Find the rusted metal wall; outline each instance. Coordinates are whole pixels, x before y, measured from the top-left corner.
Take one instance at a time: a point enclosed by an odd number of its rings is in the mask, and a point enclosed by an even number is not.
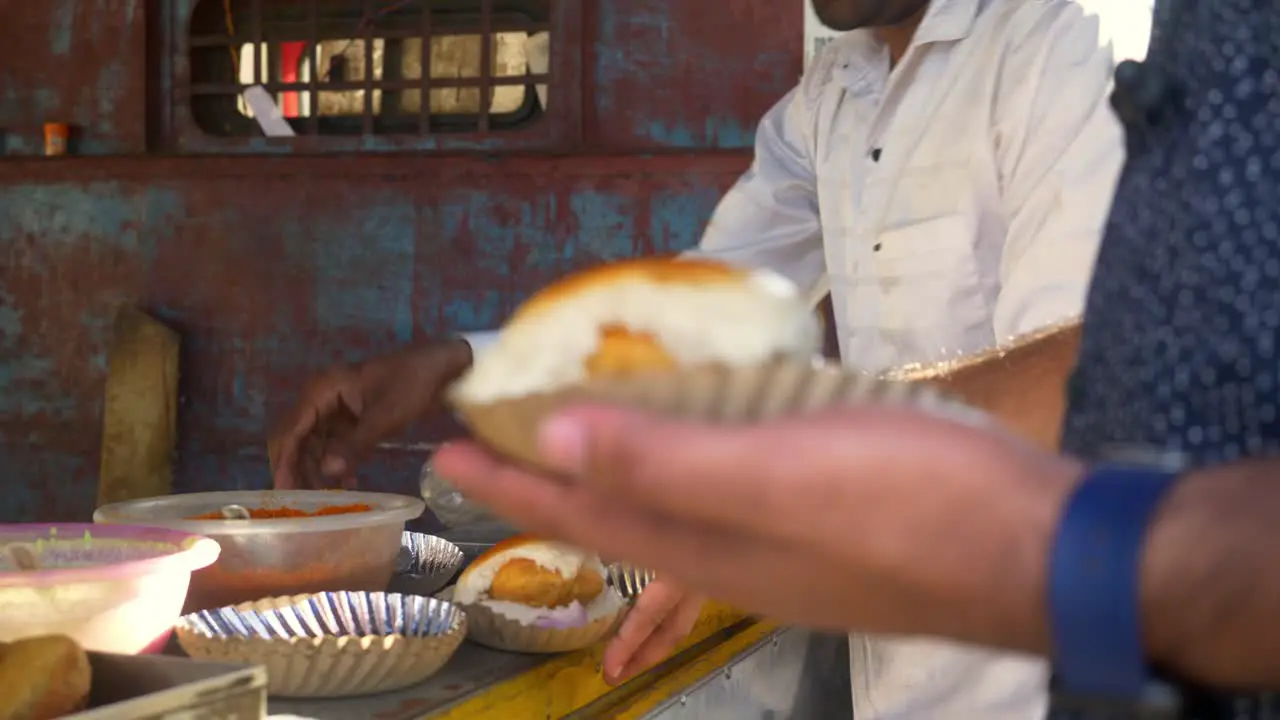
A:
[[[330,157],[282,153],[229,157],[164,155],[154,131],[155,104],[165,102],[157,76],[156,8],[165,3],[139,0],[0,0],[0,128],[6,148],[0,171],[0,521],[87,518],[94,503],[105,360],[111,315],[119,301],[135,301],[181,331],[184,342],[179,490],[266,486],[264,435],[267,420],[288,406],[303,376],[338,361],[354,361],[443,331],[493,326],[522,298],[552,277],[600,259],[685,248],[695,242],[716,200],[747,163],[754,121],[798,79],[803,0],[734,0],[715,7],[679,0],[586,0],[570,4],[582,29],[581,115],[563,134],[571,146],[557,155],[374,153]],[[365,474],[370,487],[414,493],[420,453],[388,448],[370,463]],[[81,127],[78,157],[39,159],[40,125],[52,119]],[[405,444],[437,440],[458,429],[435,421],[406,434]]]

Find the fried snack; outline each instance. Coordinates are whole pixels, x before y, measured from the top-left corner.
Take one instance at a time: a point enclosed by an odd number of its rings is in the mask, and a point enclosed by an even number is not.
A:
[[[0,643],[0,720],[52,720],[84,709],[89,701],[92,673],[88,656],[76,641],[66,636],[52,635],[24,639],[9,643]]]
[[[533,394],[555,392],[590,380],[627,378],[643,374],[714,364],[733,366],[755,365],[783,355],[809,359],[821,351],[822,327],[797,286],[772,271],[737,267],[705,258],[639,258],[605,265],[577,273],[549,286],[523,303],[503,326],[494,346],[481,353],[452,390],[452,400],[463,405],[492,403]]]
[[[582,569],[573,577],[567,578],[555,570],[541,566],[536,560],[520,557],[506,562],[494,575],[489,590],[489,597],[495,600],[514,602],[538,608],[552,608],[566,606],[576,601],[586,606],[602,592],[604,585],[602,576],[590,568]]]
[[[564,544],[525,536],[518,536],[497,544],[476,559],[460,576],[453,598],[463,604],[485,601],[516,604],[535,609],[552,609],[568,606],[576,602],[587,607],[605,591],[604,568],[598,557]]]
[[[465,610],[468,620],[468,637],[474,642],[505,651],[536,653],[556,653],[582,649],[601,641],[612,632],[625,609],[625,600],[605,582],[606,570],[598,556],[564,544],[526,536],[517,536],[496,545],[478,558],[463,572],[449,598]]]
[[[760,408],[776,408],[791,393],[797,402],[807,401],[794,368],[807,373],[822,347],[822,327],[801,290],[788,279],[769,270],[740,268],[714,260],[684,257],[648,258],[612,263],[574,274],[542,290],[520,306],[499,332],[493,344],[476,354],[471,368],[448,391],[449,402],[477,439],[508,459],[530,467],[547,470],[537,443],[537,430],[547,417],[569,404],[592,402],[627,406],[671,417],[731,422],[749,419]],[[774,382],[771,365],[790,364],[789,377]],[[785,397],[770,397],[771,387]]]

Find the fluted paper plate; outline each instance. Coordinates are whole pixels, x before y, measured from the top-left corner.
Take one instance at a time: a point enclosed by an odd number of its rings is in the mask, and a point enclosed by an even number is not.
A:
[[[494,649],[510,652],[537,654],[551,654],[569,652],[585,649],[612,636],[627,612],[628,606],[624,598],[611,587],[607,587],[599,605],[594,608],[589,620],[583,624],[569,627],[555,627],[530,625],[496,611],[488,604],[482,602],[458,606],[466,613],[468,621],[467,637],[470,641]],[[439,599],[451,601],[454,587],[450,586],[436,595]]]
[[[434,594],[446,585],[457,573],[464,561],[464,552],[448,540],[429,534],[405,531],[402,535],[402,542],[395,573],[388,588],[388,592],[427,596]]]
[[[341,591],[267,599],[185,615],[177,622],[176,633],[184,650],[193,658],[266,666],[270,695],[279,697],[312,698],[348,697],[396,690],[422,682],[444,666],[466,635],[467,616],[451,603],[435,598],[392,593]]]
[[[593,403],[621,405],[677,419],[714,423],[751,423],[838,406],[885,405],[908,407],[952,420],[979,424],[988,422],[986,416],[924,383],[883,380],[824,360],[806,361],[781,357],[759,365],[740,367],[713,365],[644,374],[617,380],[595,380],[554,392],[524,396],[483,404],[469,403],[452,396],[453,406],[478,439],[502,454],[536,468],[542,465],[537,439],[538,428],[547,417],[568,405]]]

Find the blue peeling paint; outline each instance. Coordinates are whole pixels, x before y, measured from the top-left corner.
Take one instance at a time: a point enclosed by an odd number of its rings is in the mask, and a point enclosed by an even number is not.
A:
[[[461,332],[485,330],[498,327],[504,318],[503,293],[497,289],[481,289],[469,294],[468,298],[455,298],[445,301],[441,310],[443,325],[437,332],[457,331]]]
[[[18,336],[22,328],[22,311],[18,306],[16,299],[13,295],[0,288],[0,349],[17,352]]]
[[[391,196],[373,198],[367,203],[345,204],[340,209],[342,215],[314,217],[308,224],[312,241],[310,257],[315,279],[315,326],[323,332],[346,330],[387,331],[400,343],[408,343],[413,337],[414,242],[417,230],[417,217],[412,205]]]
[[[98,78],[95,86],[96,90],[91,96],[84,99],[93,103],[95,112],[92,116],[95,121],[93,125],[94,135],[112,137],[117,133],[114,120],[118,100],[124,87],[125,78],[123,65],[118,62],[110,62],[102,65],[98,70]],[[76,116],[84,117],[81,110]]]
[[[719,194],[705,188],[694,192],[678,193],[658,193],[653,196],[650,211],[650,226],[655,248],[660,253],[677,253],[693,247],[698,243],[707,222],[719,199]]]
[[[73,42],[73,37],[75,14],[77,3],[72,0],[55,0],[49,10],[48,45],[51,53],[55,56],[64,56],[70,53]]]
[[[582,191],[574,194],[570,200],[570,209],[576,224],[576,236],[565,244],[563,251],[566,260],[574,260],[576,251],[587,255],[586,261],[619,259],[633,256],[637,253],[636,236],[636,200],[631,197],[592,191]]]
[[[619,88],[633,87],[635,77],[647,75],[651,66],[669,62],[666,58],[675,56],[677,40],[671,37],[671,16],[677,13],[670,0],[666,3],[648,3],[659,8],[642,11],[621,0],[604,0],[601,4],[599,19],[599,39],[595,47],[596,101],[601,107],[611,108],[631,99],[618,96]],[[691,149],[695,148],[746,149],[753,145],[754,124],[746,125],[731,115],[732,108],[712,108],[713,114],[700,122],[682,120],[680,108],[664,107],[662,118],[646,113],[636,113],[633,119],[636,135],[650,142],[670,148]],[[779,88],[780,98],[797,78],[781,78],[782,69],[794,67],[790,58],[778,58],[775,54],[761,53],[755,61],[755,69],[765,77],[753,76],[752,83],[765,85],[770,78]],[[654,46],[637,47],[621,38],[638,30],[655,39]],[[728,58],[724,69],[731,72],[740,58]],[[698,116],[704,111],[699,107]]]
[[[421,137],[412,137],[377,135],[345,138],[339,137],[327,137],[322,153],[364,152],[453,151],[492,151],[503,150],[509,146],[511,139],[499,133],[479,136],[438,134]],[[292,140],[257,136],[244,139],[235,139],[231,145],[218,139],[206,139],[196,135],[185,149],[192,151],[205,151],[234,154],[284,155],[298,152]]]
[[[99,182],[80,185],[69,183],[10,187],[0,194],[0,247],[18,248],[20,239],[40,238],[33,252],[9,255],[22,260],[21,272],[59,282],[59,269],[63,258],[70,255],[107,256],[118,254],[138,259],[145,267],[154,262],[156,244],[167,238],[183,213],[184,203],[180,195],[163,187],[131,188],[115,182]],[[70,419],[83,414],[85,398],[70,396],[60,384],[59,369],[52,359],[33,352],[39,338],[55,328],[26,326],[30,319],[19,311],[4,312],[3,306],[18,306],[0,273],[0,330],[0,396],[0,419],[15,420],[36,415]],[[105,370],[105,349],[116,298],[101,297],[86,305],[79,327],[92,350],[82,359],[95,371]],[[52,287],[41,303],[53,303],[61,289]]]
[[[133,189],[116,182],[107,181],[82,184],[67,183],[13,187],[0,194],[0,238],[16,238],[27,234],[37,236],[54,247],[83,248],[86,241],[92,242],[91,249],[115,248],[131,252],[154,252],[154,239],[150,232],[172,227],[172,222],[182,216],[184,204],[180,194],[162,188]]]
[[[83,458],[73,453],[63,452],[43,444],[39,446],[14,438],[0,437],[0,468],[7,474],[3,494],[0,498],[0,523],[51,521],[90,521],[96,497],[96,462],[91,470]],[[56,492],[60,496],[71,500],[60,504],[58,517],[49,515],[53,509],[44,502],[45,496]],[[57,478],[57,487],[53,488],[37,483],[29,482],[26,478]]]
[[[754,147],[755,125],[744,126],[734,119],[717,119],[708,118],[705,122],[704,130],[708,143],[712,147],[720,149],[737,149]]]

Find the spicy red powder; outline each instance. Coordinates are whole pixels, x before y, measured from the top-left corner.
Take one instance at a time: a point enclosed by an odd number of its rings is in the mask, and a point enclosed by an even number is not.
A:
[[[251,519],[301,518],[338,515],[366,512],[370,512],[374,509],[371,505],[363,503],[352,503],[354,504],[325,506],[312,511],[308,511],[290,507],[268,508],[252,508],[248,510]],[[226,519],[219,510],[208,513],[187,517],[191,520],[215,520]]]

